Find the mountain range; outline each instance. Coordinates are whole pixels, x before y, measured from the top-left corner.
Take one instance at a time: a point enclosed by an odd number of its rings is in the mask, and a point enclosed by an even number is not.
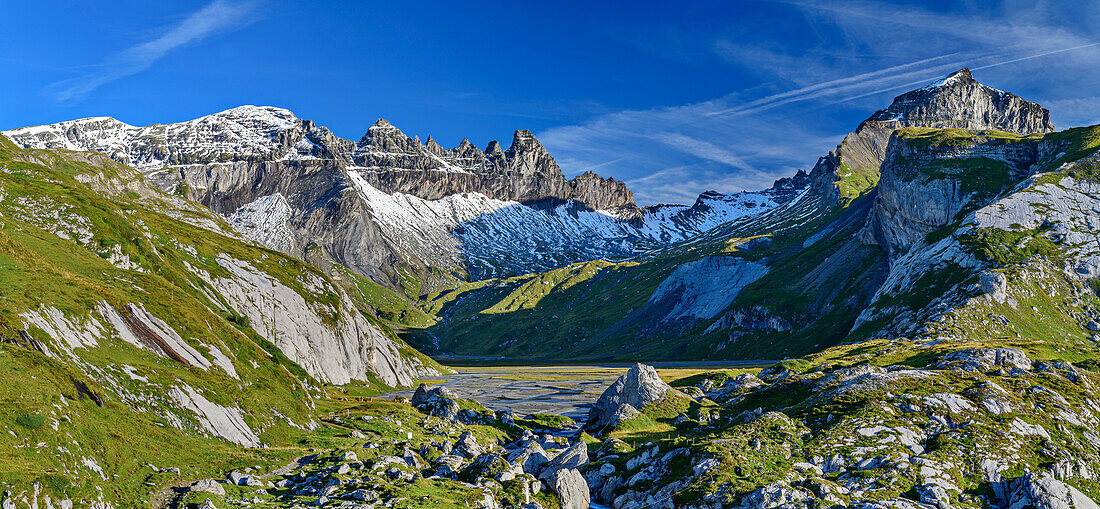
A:
[[[691,206],[638,207],[624,183],[588,172],[567,180],[554,159],[529,131],[516,131],[507,150],[494,140],[482,151],[466,140],[451,149],[407,135],[380,119],[356,142],[339,138],[325,128],[280,108],[244,106],[183,123],[135,127],[110,118],[92,118],[4,132],[15,143],[26,148],[98,151],[139,170],[160,190],[201,204],[222,215],[240,235],[318,267],[335,277],[345,269],[391,291],[389,304],[375,306],[414,346],[430,353],[584,359],[682,358],[739,359],[794,356],[870,334],[911,334],[919,321],[939,317],[926,308],[990,265],[965,244],[937,245],[926,237],[933,233],[955,241],[973,234],[976,219],[965,216],[985,210],[1020,180],[1063,163],[1075,132],[1036,136],[1055,132],[1047,109],[1016,96],[981,84],[965,69],[900,97],[872,115],[815,165],[762,191],[730,194],[706,192]],[[913,159],[944,167],[940,174],[912,173]]]

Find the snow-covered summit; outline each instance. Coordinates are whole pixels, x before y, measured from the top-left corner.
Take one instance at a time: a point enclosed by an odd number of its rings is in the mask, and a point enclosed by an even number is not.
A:
[[[142,170],[151,170],[170,165],[198,162],[214,162],[245,159],[277,159],[287,156],[294,144],[302,138],[303,122],[288,110],[278,107],[245,105],[180,123],[157,124],[141,127],[131,125],[109,117],[96,117],[4,131],[3,134],[17,144],[29,148],[57,148],[103,152],[120,161]]]

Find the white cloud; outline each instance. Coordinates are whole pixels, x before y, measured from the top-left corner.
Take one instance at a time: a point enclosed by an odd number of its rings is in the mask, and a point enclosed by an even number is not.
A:
[[[157,38],[128,48],[114,55],[92,72],[81,76],[53,83],[46,88],[58,102],[78,101],[97,88],[106,84],[144,71],[171,51],[215,33],[239,27],[247,24],[255,6],[254,2],[233,3],[223,0],[216,0],[191,14]]]

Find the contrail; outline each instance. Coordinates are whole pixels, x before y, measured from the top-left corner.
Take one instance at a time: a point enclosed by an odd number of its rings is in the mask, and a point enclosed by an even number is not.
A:
[[[1077,50],[1092,47],[1100,46],[1100,42],[1099,42],[1055,50],[993,63],[981,66],[971,68],[971,70],[980,70],[1018,62],[1055,54]],[[854,100],[890,91],[909,87],[925,83],[928,80],[920,80],[869,92],[846,98],[835,101],[828,104],[837,104]],[[992,58],[990,57],[980,57],[983,58]]]
[[[748,113],[802,100],[812,99],[855,84],[867,85],[867,78],[875,78],[872,82],[879,82],[889,79],[950,68],[960,64],[942,64],[919,70],[906,72],[889,76],[881,75],[958,55],[958,53],[951,53],[889,68],[822,83],[762,98],[743,105],[707,114],[709,116],[717,116],[735,113]],[[1099,46],[1100,41],[1011,59],[971,68],[973,70],[980,70],[1061,53]],[[925,83],[928,79],[922,79],[879,89],[830,102],[830,104],[836,104]]]
[[[857,75],[821,83],[761,98],[740,106],[719,111],[708,113],[708,116],[717,116],[732,113],[740,113],[783,101],[788,102],[799,100],[802,96],[831,90],[852,84],[857,84],[869,78],[876,78],[885,74],[895,73],[900,70],[922,65],[954,56],[959,53],[951,53],[944,55],[925,59]]]
[[[1008,60],[974,68],[971,70],[977,70],[989,68],[1013,63],[1041,57],[1059,53],[1067,52],[1091,47],[1100,46],[1100,42],[1096,42],[1088,44],[1041,53],[1019,58]]]

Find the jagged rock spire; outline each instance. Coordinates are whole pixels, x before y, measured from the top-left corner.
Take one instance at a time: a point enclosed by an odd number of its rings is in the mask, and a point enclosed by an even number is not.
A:
[[[505,154],[507,158],[509,171],[525,175],[532,175],[539,174],[551,176],[557,176],[562,175],[560,168],[554,159],[529,130],[517,130],[514,134],[512,144]]]

